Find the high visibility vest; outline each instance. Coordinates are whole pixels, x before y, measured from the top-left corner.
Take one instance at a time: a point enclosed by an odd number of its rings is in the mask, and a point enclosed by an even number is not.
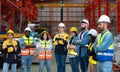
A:
[[[89,61],[91,64],[95,64],[96,66],[97,62],[97,61],[93,59],[93,56],[91,56],[89,57]],[[90,43],[88,47],[88,48],[91,52],[93,49],[93,45],[95,44],[91,43]]]
[[[38,59],[41,60],[47,59],[48,60],[52,59],[52,51],[51,50],[47,50],[43,49],[44,50],[40,50],[38,54]],[[41,40],[40,41],[40,42],[43,47],[47,47],[50,46],[50,40],[49,40],[45,42]]]
[[[102,52],[97,52],[97,60],[100,61],[112,61],[113,60],[114,50],[114,43],[115,42],[111,43],[109,47],[106,51]],[[102,41],[103,43],[103,40],[107,33],[108,34],[112,34],[108,31],[104,33],[102,37],[101,38],[101,34],[98,35],[98,39],[97,43],[98,47],[101,43]]]
[[[28,55],[34,55],[34,48],[23,48],[25,49],[21,49],[21,55],[25,56]],[[30,36],[28,39],[26,36],[23,36],[24,42],[25,44],[30,45],[33,43],[33,37]]]

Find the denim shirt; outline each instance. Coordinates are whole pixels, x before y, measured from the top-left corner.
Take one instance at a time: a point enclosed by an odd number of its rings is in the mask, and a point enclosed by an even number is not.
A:
[[[79,36],[76,37],[74,41],[74,43],[75,45],[79,45],[79,55],[80,57],[86,56],[87,55],[88,47],[86,45],[88,45],[89,43],[91,41],[89,40],[88,30],[86,30],[84,31],[85,33],[84,33],[83,37],[79,43],[77,41],[79,40]],[[86,31],[86,32],[85,32]]]
[[[76,54],[79,54],[79,45],[75,45],[75,47],[74,47],[76,52],[78,53]],[[69,58],[77,57],[73,55],[68,55]],[[74,42],[74,41],[77,37],[78,36],[74,37],[72,41]],[[77,56],[78,56],[79,55],[77,55]]]
[[[106,34],[106,35],[103,40],[99,46],[97,44],[98,38],[96,38],[94,45],[94,49],[96,53],[99,52],[105,51],[109,48],[110,44],[114,42],[114,36],[113,38],[112,34]],[[109,30],[105,30],[100,34],[103,34],[107,31]]]

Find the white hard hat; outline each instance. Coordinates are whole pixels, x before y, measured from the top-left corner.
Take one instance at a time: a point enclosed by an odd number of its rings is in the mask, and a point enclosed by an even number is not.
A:
[[[30,27],[26,27],[24,31],[30,31],[31,32],[32,31]]]
[[[81,20],[83,21],[79,21],[82,23],[83,22],[87,24],[89,24],[88,20],[86,19]]]
[[[57,26],[65,27],[65,24],[63,23],[59,23],[59,25]]]
[[[98,18],[98,22],[106,22],[111,23],[110,18],[106,15],[101,15],[99,19]]]
[[[90,29],[88,33],[89,34],[91,34],[93,36],[97,36],[98,34],[96,30],[94,29]]]

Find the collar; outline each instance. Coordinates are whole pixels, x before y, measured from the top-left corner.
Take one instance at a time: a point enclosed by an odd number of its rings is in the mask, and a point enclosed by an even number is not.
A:
[[[13,42],[14,41],[13,38],[11,42],[10,41],[9,39],[8,39],[7,40],[9,43]]]
[[[103,34],[109,30],[107,29],[105,29],[105,30],[100,33]]]
[[[59,34],[60,36],[64,36],[65,33],[60,34],[59,32]]]

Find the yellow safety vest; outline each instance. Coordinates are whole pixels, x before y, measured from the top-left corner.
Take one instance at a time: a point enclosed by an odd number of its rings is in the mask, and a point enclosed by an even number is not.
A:
[[[40,50],[38,54],[38,59],[41,60],[47,59],[48,60],[52,59],[52,51],[50,50],[43,49],[45,50]],[[41,45],[44,47],[49,47],[50,45],[50,40],[46,41],[47,42],[40,40]]]
[[[89,61],[91,64],[95,64],[96,66],[97,63],[98,62],[94,60],[92,55],[91,57],[90,55],[89,60]],[[88,48],[91,52],[93,49],[92,49],[94,44],[92,43],[90,43],[88,47]]]
[[[21,49],[21,55],[25,56],[30,55],[34,55],[34,48],[23,48],[25,49]],[[26,38],[28,37],[24,36],[23,35],[24,42],[25,44],[30,45],[33,43],[33,37]]]

